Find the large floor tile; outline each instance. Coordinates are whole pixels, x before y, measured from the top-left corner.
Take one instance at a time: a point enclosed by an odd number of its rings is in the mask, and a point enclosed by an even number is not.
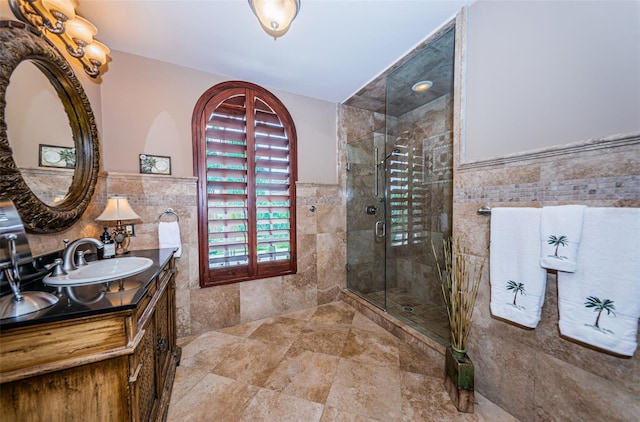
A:
[[[402,421],[449,421],[453,420],[462,421],[478,421],[477,415],[459,413],[451,401],[448,394],[444,389],[442,385],[442,379],[433,378],[418,374],[407,372],[401,372],[402,410]]]
[[[241,416],[238,420],[242,422],[301,422],[315,422],[320,420],[323,410],[323,406],[317,403],[295,397],[280,394],[271,390],[261,389],[253,398]],[[223,420],[231,420],[229,419],[220,419]]]
[[[343,411],[327,406],[325,406],[323,414],[320,422],[383,422],[379,419],[370,418],[363,416],[359,415],[349,412]]]
[[[334,302],[317,307],[310,320],[312,322],[318,324],[345,325],[351,325],[356,312],[353,308],[343,302]]]
[[[241,416],[249,402],[258,391],[257,387],[212,374],[208,374],[187,393],[182,399],[175,401],[173,397],[169,408],[168,421],[190,422],[217,421],[235,421],[240,420]]]
[[[341,411],[349,412],[371,418],[376,418],[386,421],[400,421],[402,413],[400,377],[400,370],[365,364],[348,359],[341,359],[335,379],[325,404]]]
[[[376,366],[382,366],[394,369],[399,369],[399,355],[398,346],[399,340],[388,333],[376,333],[352,328],[346,342],[341,356],[365,364]]]
[[[209,370],[196,367],[181,367],[176,373],[174,381],[171,399],[172,402],[178,402],[190,392],[190,390],[209,374]]]
[[[383,335],[389,335],[389,332],[379,325],[367,317],[360,313],[356,313],[353,320],[352,327],[362,330],[377,333]]]
[[[255,329],[249,337],[251,339],[282,346],[289,345],[295,340],[306,323],[305,321],[301,320],[282,317],[274,317],[266,320],[258,327]]]
[[[433,377],[434,378],[443,379],[444,375],[444,371],[443,366],[437,365],[425,355],[409,345],[403,342],[398,342],[398,350],[400,366],[400,370],[424,375]]]
[[[348,326],[318,324],[308,323],[306,327],[302,329],[299,335],[292,345],[292,348],[307,350],[314,352],[327,354],[337,356],[341,355],[350,332]]]
[[[259,341],[247,339],[236,348],[233,353],[229,355],[216,366],[212,370],[213,373],[242,382],[259,386],[263,386],[266,381],[288,350],[288,345],[284,346],[277,346]]]
[[[335,376],[339,361],[339,357],[303,350],[297,351],[291,350],[289,352],[271,374],[265,384],[266,388],[322,404],[325,403]]]
[[[218,332],[235,336],[242,337],[248,337],[265,321],[261,320],[256,320],[258,321],[254,321],[217,330]]]
[[[213,368],[217,365],[236,349],[236,348],[246,340],[241,338],[221,333],[214,331],[202,334],[182,348],[182,355],[180,365],[183,367],[196,367],[209,370]]]

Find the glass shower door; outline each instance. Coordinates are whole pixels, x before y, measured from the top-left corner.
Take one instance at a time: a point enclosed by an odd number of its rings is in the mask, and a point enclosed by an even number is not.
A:
[[[386,309],[386,288],[385,239],[386,231],[384,194],[385,190],[383,168],[379,164],[385,153],[385,134],[375,132],[347,145],[347,252],[347,287],[354,292],[382,309]]]
[[[386,310],[390,314],[442,344],[449,342],[449,323],[443,301],[436,260],[431,246],[437,251],[443,251],[443,240],[450,238],[453,204],[453,80],[455,32],[450,29],[388,75],[386,81],[386,122],[385,126],[387,150],[399,152],[388,160],[386,182],[388,222],[387,226],[386,265],[387,270],[386,291]],[[444,265],[439,255],[439,266]]]

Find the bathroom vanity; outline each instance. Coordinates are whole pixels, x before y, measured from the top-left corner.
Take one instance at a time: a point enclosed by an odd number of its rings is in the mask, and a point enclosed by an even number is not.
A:
[[[176,343],[175,267],[172,248],[130,252],[134,256],[153,259],[153,265],[144,272],[106,284],[66,287],[51,287],[36,283],[26,286],[27,290],[43,289],[57,295],[60,299],[56,305],[34,313],[0,321],[0,419],[8,421],[145,421],[165,420],[176,368],[180,360],[181,350]]]

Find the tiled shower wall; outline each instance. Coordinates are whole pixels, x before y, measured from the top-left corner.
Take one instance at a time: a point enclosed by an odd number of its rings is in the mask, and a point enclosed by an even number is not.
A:
[[[557,286],[555,272],[548,273],[542,319],[535,330],[524,329],[493,318],[489,310],[490,292],[488,266],[482,278],[474,315],[474,324],[468,349],[475,366],[475,385],[478,392],[524,421],[591,420],[628,421],[637,419],[640,414],[640,358],[638,350],[633,358],[622,358],[591,349],[560,337],[558,329]],[[504,207],[538,207],[569,204],[582,204],[592,207],[640,207],[640,137],[636,135],[615,140],[586,142],[563,148],[549,149],[535,153],[511,156],[484,162],[464,164],[456,163],[454,174],[454,233],[476,258],[488,257],[490,217],[476,214],[479,206]]]
[[[136,236],[131,239],[131,250],[158,248],[157,230],[159,218],[167,208],[173,208],[179,217],[182,247],[182,256],[176,259],[177,275],[176,301],[179,336],[201,333],[211,329],[220,328],[319,305],[337,300],[345,286],[344,258],[346,254],[345,211],[341,189],[333,185],[297,184],[298,273],[294,275],[206,288],[199,288],[197,221],[197,179],[192,177],[153,176],[136,174],[101,173],[92,202],[79,222],[65,232],[49,235],[27,235],[34,255],[60,249],[64,238],[98,237],[102,230],[102,225],[94,220],[104,209],[108,195],[125,195],[133,208],[140,215],[142,223],[135,225]],[[173,216],[162,216],[163,221],[172,221]]]
[[[404,289],[409,296],[420,303],[442,306],[443,302],[436,264],[432,249],[432,243],[438,253],[442,250],[442,240],[451,235],[453,159],[453,96],[445,95],[429,103],[398,117],[391,134],[399,145],[407,145],[411,156],[408,171],[409,196],[407,206],[409,221],[409,234],[406,245],[393,245],[388,248],[388,262],[395,262],[395,267],[388,271],[387,277],[396,278],[395,284]]]

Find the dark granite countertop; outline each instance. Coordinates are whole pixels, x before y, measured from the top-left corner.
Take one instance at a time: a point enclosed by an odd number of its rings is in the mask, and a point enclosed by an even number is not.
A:
[[[36,312],[17,317],[0,320],[0,330],[4,330],[101,314],[120,311],[135,308],[144,296],[151,281],[158,276],[161,270],[172,257],[176,249],[169,248],[165,249],[159,249],[132,251],[125,256],[132,256],[145,257],[153,260],[153,266],[141,273],[105,284],[101,283],[83,286],[65,287],[58,288],[46,285],[39,281],[32,282],[23,287],[22,291],[46,291],[56,295],[61,299],[54,305]]]

